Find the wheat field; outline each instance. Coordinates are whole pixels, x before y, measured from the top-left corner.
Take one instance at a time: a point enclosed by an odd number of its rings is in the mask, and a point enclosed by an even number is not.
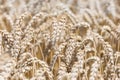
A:
[[[0,80],[120,80],[120,0],[0,0]]]

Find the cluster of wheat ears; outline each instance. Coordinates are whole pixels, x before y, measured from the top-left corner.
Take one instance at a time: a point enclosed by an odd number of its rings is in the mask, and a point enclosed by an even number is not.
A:
[[[120,80],[120,0],[0,0],[0,80]]]

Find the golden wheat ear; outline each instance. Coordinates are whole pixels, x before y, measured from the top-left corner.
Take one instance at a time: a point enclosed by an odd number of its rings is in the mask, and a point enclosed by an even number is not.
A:
[[[0,80],[120,80],[120,0],[0,0]]]

